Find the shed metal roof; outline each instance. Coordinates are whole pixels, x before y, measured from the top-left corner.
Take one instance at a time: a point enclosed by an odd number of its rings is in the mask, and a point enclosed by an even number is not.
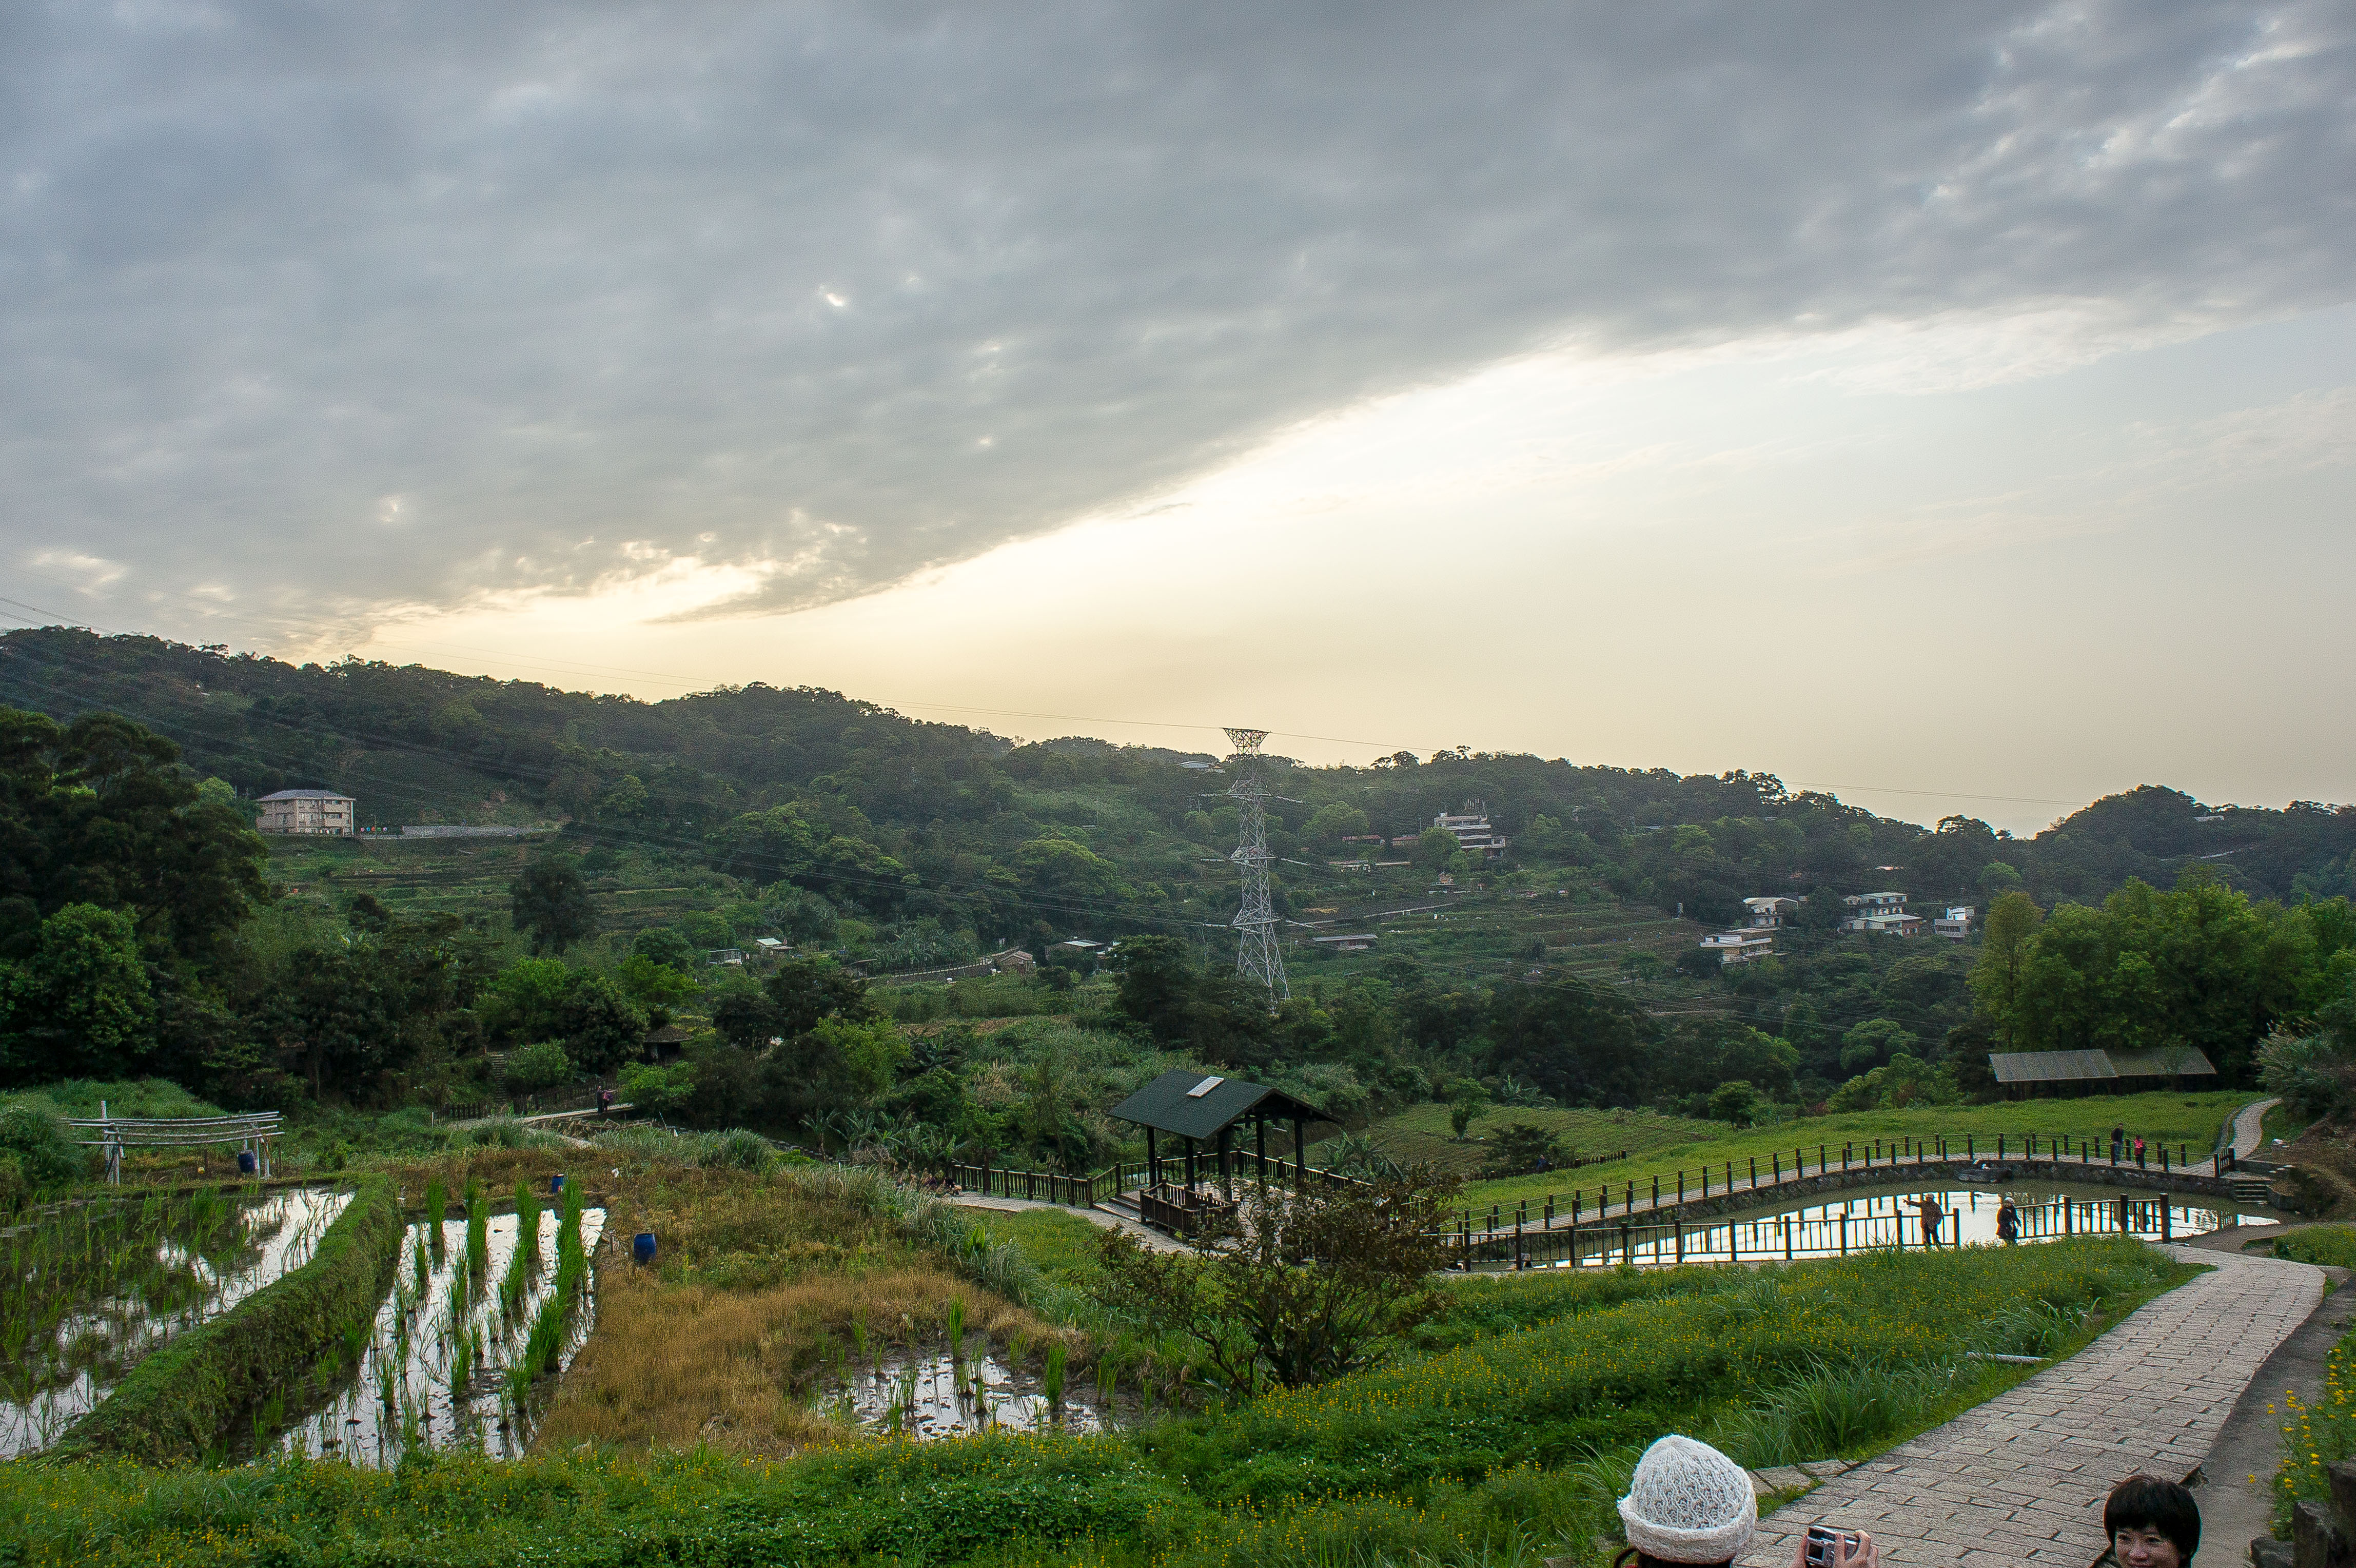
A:
[[[2098,1049],[2019,1053],[1991,1053],[1989,1058],[1998,1083],[2067,1081],[2111,1079],[2118,1076],[2106,1053]]]
[[[2182,1047],[2143,1051],[2109,1050],[2105,1052],[2120,1078],[2154,1076],[2216,1076],[2217,1069],[2204,1053],[2196,1047]]]
[[[1183,1069],[1165,1072],[1130,1095],[1109,1112],[1115,1119],[1185,1137],[1209,1139],[1248,1116],[1261,1115],[1282,1121],[1333,1122],[1323,1112],[1267,1085]]]
[[[260,798],[260,802],[301,800],[348,800],[352,798],[332,790],[317,789],[290,789],[279,791]]]
[[[2216,1069],[2200,1049],[2189,1047],[2145,1051],[2085,1050],[1990,1054],[1989,1059],[1999,1084],[2103,1080],[2129,1078],[2216,1075]]]

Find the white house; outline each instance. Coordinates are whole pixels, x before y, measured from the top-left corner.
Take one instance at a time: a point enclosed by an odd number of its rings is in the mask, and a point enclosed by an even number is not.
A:
[[[1457,840],[1462,850],[1476,855],[1500,854],[1507,848],[1507,839],[1496,833],[1480,801],[1468,801],[1463,813],[1440,813],[1433,819],[1432,826],[1451,833]]]
[[[1788,897],[1768,896],[1747,897],[1741,900],[1747,912],[1745,924],[1752,929],[1770,929],[1779,928],[1786,918],[1796,913],[1801,907],[1801,901]]]
[[[1936,935],[1958,941],[1966,940],[1976,914],[1976,908],[1968,906],[1947,907],[1944,917],[1932,921],[1932,929]]]
[[[258,800],[262,813],[255,823],[258,831],[271,833],[349,835],[354,832],[356,800],[331,791],[314,789],[296,789],[275,792]]]

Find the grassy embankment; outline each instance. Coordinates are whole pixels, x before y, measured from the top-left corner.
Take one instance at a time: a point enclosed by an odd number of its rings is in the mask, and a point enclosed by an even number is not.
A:
[[[2099,1140],[2105,1160],[2109,1129],[2118,1123],[2147,1138],[2155,1166],[2158,1143],[2187,1145],[2194,1160],[2205,1158],[2224,1119],[2254,1097],[2247,1091],[2211,1091],[2189,1094],[2162,1093],[1851,1112],[1744,1129],[1643,1112],[1568,1111],[1492,1106],[1467,1131],[1477,1141],[1520,1121],[1563,1135],[1581,1156],[1629,1151],[1630,1158],[1572,1170],[1467,1182],[1461,1201],[1480,1208],[1558,1195],[1566,1214],[1572,1191],[1583,1189],[1591,1213],[1596,1186],[1608,1179],[1619,1195],[1632,1180],[1648,1197],[1652,1176],[1687,1171],[1690,1193],[1697,1193],[1700,1166],[1712,1165],[1714,1191],[1730,1159],[1742,1179],[1756,1156],[1763,1175],[1777,1154],[1789,1167],[1794,1148],[1804,1148],[1812,1171],[1821,1144],[1837,1152],[1843,1143],[1970,1136],[1990,1155],[2000,1133],[2015,1153],[2024,1133],[2034,1132],[2041,1143],[2056,1135]],[[1485,1155],[1485,1142],[1454,1140],[1444,1106],[1426,1103],[1379,1122],[1367,1131],[1377,1146],[1402,1163],[1428,1161],[1472,1177]]]
[[[1273,1394],[1237,1411],[1204,1410],[1091,1440],[1052,1435],[915,1444],[867,1436],[787,1460],[732,1455],[712,1444],[650,1455],[548,1439],[521,1464],[455,1455],[389,1473],[304,1460],[217,1471],[157,1471],[119,1463],[0,1466],[0,1520],[27,1564],[238,1564],[265,1562],[590,1564],[624,1562],[819,1563],[891,1557],[934,1563],[1299,1566],[1416,1556],[1439,1563],[1531,1563],[1542,1553],[1595,1558],[1634,1454],[1665,1429],[1708,1435],[1750,1464],[1870,1452],[2008,1386],[2027,1369],[1964,1359],[1965,1349],[2064,1353],[2190,1272],[2132,1242],[2084,1240],[2027,1249],[1865,1257],[1751,1272],[1711,1269],[1465,1281],[1450,1286],[1451,1307],[1387,1364],[1323,1387]],[[1040,1260],[1052,1265],[1065,1240],[1052,1225]]]
[[[2280,1539],[2289,1539],[2292,1505],[2302,1500],[2328,1501],[2330,1494],[2329,1466],[2356,1457],[2356,1332],[2344,1337],[2328,1356],[2323,1386],[2312,1405],[2286,1389],[2280,1407],[2267,1407],[2282,1418],[2281,1457],[2273,1482],[2276,1508],[2273,1532]],[[2312,1227],[2278,1240],[2271,1250],[2274,1257],[2344,1268],[2356,1268],[2356,1227]]]

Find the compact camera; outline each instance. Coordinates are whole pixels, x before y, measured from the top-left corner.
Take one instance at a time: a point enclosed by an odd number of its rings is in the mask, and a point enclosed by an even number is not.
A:
[[[1858,1532],[1837,1530],[1820,1525],[1810,1525],[1805,1532],[1804,1561],[1811,1568],[1832,1568],[1841,1554],[1854,1552],[1861,1541]]]

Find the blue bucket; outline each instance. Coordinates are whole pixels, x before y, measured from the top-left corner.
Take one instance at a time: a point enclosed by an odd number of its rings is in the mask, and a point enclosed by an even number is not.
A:
[[[637,1233],[633,1240],[633,1258],[637,1264],[646,1265],[654,1262],[657,1251],[657,1240],[653,1231]]]
[[[565,1179],[563,1174],[557,1174],[551,1178],[550,1190],[552,1195],[561,1195],[563,1189]]]

